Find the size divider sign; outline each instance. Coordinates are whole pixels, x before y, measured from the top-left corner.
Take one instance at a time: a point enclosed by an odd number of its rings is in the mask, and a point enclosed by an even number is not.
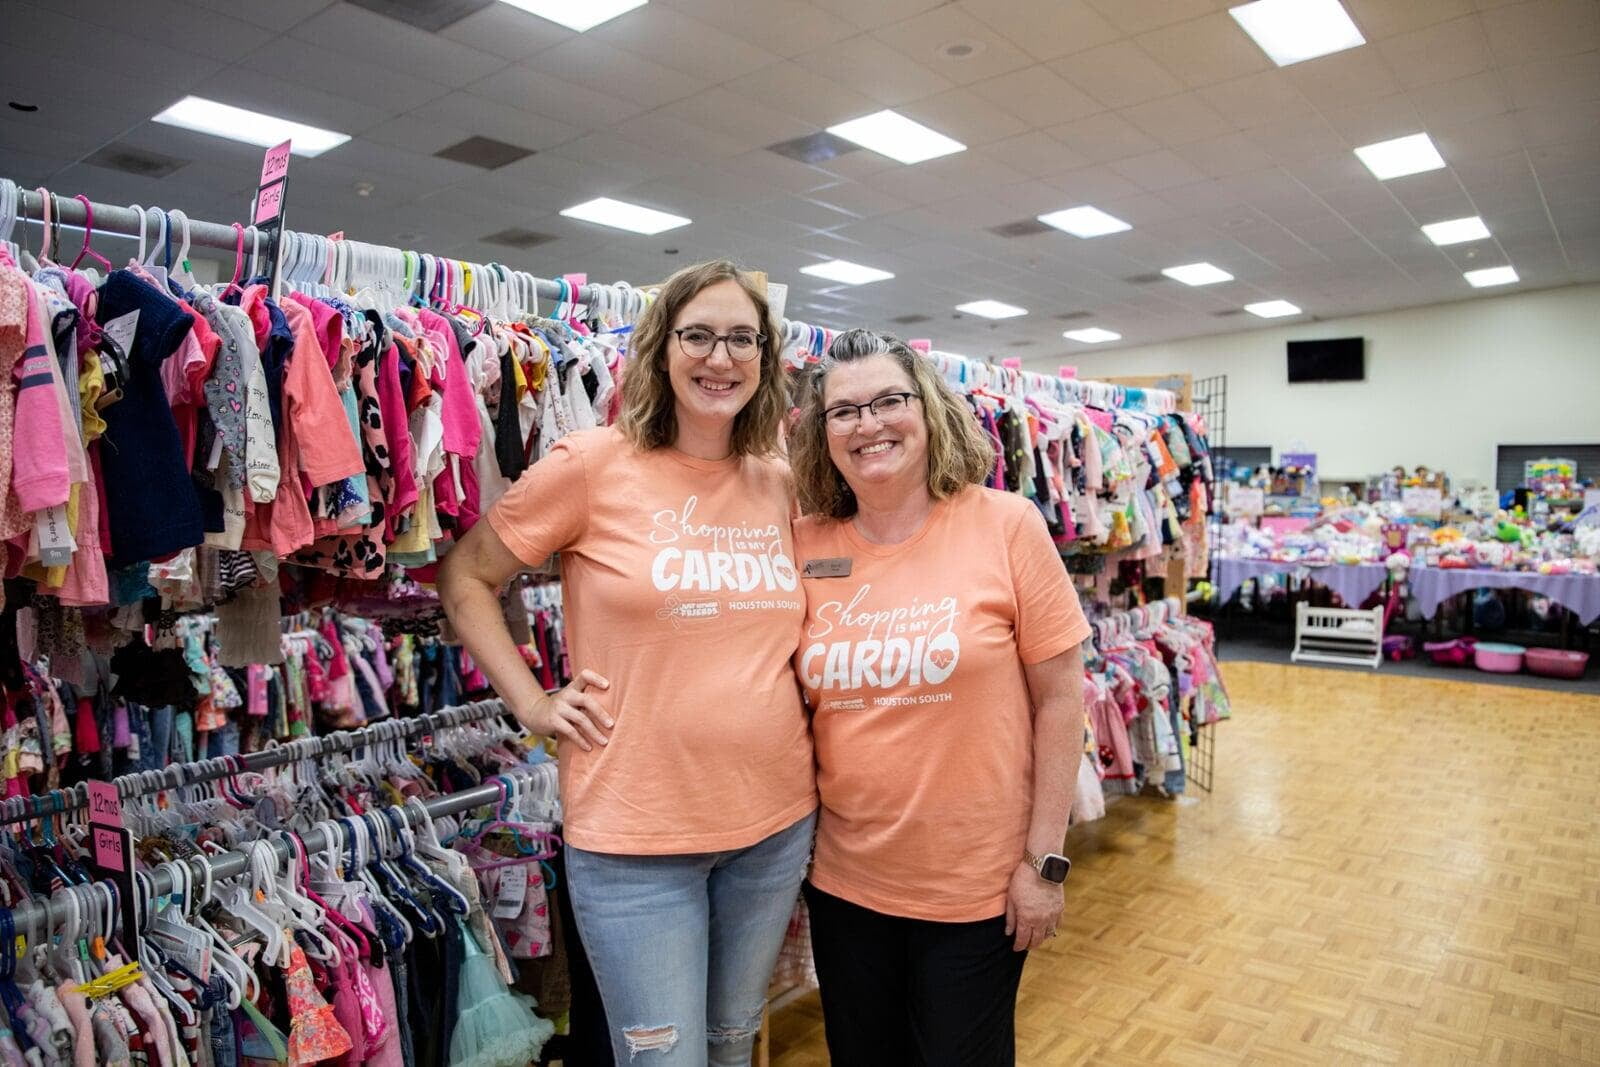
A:
[[[129,902],[136,900],[134,877],[134,836],[124,823],[118,790],[114,782],[88,781],[87,786],[89,818],[91,828],[93,864],[99,877],[111,880],[118,888],[119,900]],[[124,946],[135,947],[138,943],[137,908],[119,907]],[[137,948],[133,953],[137,960]]]
[[[251,213],[252,224],[268,238],[270,254],[270,291],[275,298],[278,294],[279,266],[289,163],[292,141],[286,141],[266,150]]]

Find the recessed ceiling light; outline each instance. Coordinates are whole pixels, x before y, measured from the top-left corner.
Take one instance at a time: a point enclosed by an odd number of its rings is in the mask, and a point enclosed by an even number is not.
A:
[[[315,157],[350,140],[350,135],[319,128],[194,96],[186,96],[153,117],[152,121],[264,147],[272,147],[287,140],[292,142],[291,154],[306,157]]]
[[[1200,286],[1233,280],[1233,275],[1207,262],[1200,262],[1163,269],[1161,274],[1190,286]]]
[[[956,307],[957,311],[968,313],[991,319],[1002,319],[1020,316],[1027,314],[1026,309],[990,299],[984,299],[963,304]]]
[[[1490,233],[1480,217],[1473,216],[1429,224],[1422,226],[1422,231],[1435,245],[1444,246],[1489,238]]]
[[[1090,238],[1132,229],[1131,225],[1092,206],[1085,205],[1037,216],[1039,221],[1082,238]]]
[[[1512,266],[1502,266],[1465,272],[1463,276],[1473,287],[1487,287],[1509,284],[1519,281],[1519,276]]]
[[[965,145],[894,111],[886,109],[827,128],[828,132],[906,164],[912,164],[966,150]]]
[[[1365,39],[1338,0],[1256,0],[1230,9],[1230,14],[1276,65],[1282,67],[1362,45]]]
[[[893,278],[893,273],[843,260],[836,259],[828,262],[809,265],[800,269],[802,273],[850,285],[860,285]]]
[[[1386,180],[1443,168],[1445,163],[1427,133],[1419,133],[1355,148],[1357,156],[1379,180]]]
[[[1273,300],[1248,304],[1243,309],[1252,314],[1264,318],[1272,318],[1290,316],[1301,314],[1302,310],[1297,306],[1284,300]]]
[[[1083,329],[1064,331],[1063,337],[1083,343],[1094,344],[1107,342],[1122,339],[1120,334],[1098,327],[1092,327]]]
[[[560,211],[562,216],[643,234],[655,234],[687,225],[693,220],[687,218],[606,197],[601,197]]]
[[[581,33],[645,4],[648,0],[558,0],[503,0],[508,4]]]

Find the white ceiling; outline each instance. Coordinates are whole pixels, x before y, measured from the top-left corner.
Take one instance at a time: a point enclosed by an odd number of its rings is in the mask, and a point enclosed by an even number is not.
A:
[[[651,282],[696,259],[728,255],[791,284],[790,316],[830,325],[876,324],[962,352],[1048,360],[1086,347],[1060,339],[1062,329],[1105,326],[1132,344],[1252,327],[1243,303],[1281,297],[1322,318],[1506,292],[1469,289],[1462,270],[1512,263],[1529,289],[1600,279],[1600,7],[1596,0],[1344,0],[1368,45],[1279,70],[1226,15],[1227,0],[658,0],[582,35],[496,2],[435,33],[330,0],[140,0],[135,16],[121,0],[0,1],[0,98],[39,104],[33,115],[0,108],[0,175],[105,201],[182,207],[193,217],[225,222],[246,214],[261,150],[147,121],[190,92],[352,134],[349,144],[291,165],[290,226],[554,273]],[[765,148],[889,105],[968,144],[969,151],[907,168],[864,149],[809,167]],[[651,238],[559,218],[560,208],[606,194],[693,217],[694,225]],[[1432,135],[1449,169],[1379,183],[1350,153],[1354,146],[1422,130]],[[1085,241],[1055,231],[1007,240],[987,228],[1088,202],[1134,224],[1130,232]],[[159,182],[80,162],[112,142],[192,161]],[[537,151],[492,172],[436,158],[431,153],[476,133]],[[800,266],[837,256],[896,272],[896,279],[852,289],[799,274]],[[1419,224],[1475,214],[1484,217],[1493,239],[1440,249],[1421,236]],[[1140,277],[1200,259],[1222,266],[1237,280],[1200,289]],[[994,324],[952,312],[955,304],[986,296],[1025,306],[1030,315]],[[510,226],[558,238],[520,252],[478,240]],[[941,55],[953,43],[976,46],[964,60]],[[406,0],[406,7],[437,8],[444,0]]]

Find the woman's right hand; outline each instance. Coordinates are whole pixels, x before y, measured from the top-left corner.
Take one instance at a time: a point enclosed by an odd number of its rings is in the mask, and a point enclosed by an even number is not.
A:
[[[518,711],[515,716],[527,729],[536,734],[553,736],[577,744],[585,751],[592,751],[594,743],[608,745],[607,732],[615,726],[614,721],[591,690],[606,691],[610,681],[593,671],[584,668],[565,688],[544,695],[528,712]]]

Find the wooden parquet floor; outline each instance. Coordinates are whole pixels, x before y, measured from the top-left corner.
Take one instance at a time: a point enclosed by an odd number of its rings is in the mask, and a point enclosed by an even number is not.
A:
[[[1113,800],[1105,820],[1074,828],[1067,845],[1075,863],[1060,937],[1027,963],[1017,1012],[1020,1064],[1600,1063],[1600,697],[1256,663],[1228,663],[1226,669],[1236,717],[1219,728],[1215,796],[1196,793],[1175,802],[1130,797]],[[775,1014],[771,1025],[774,1067],[827,1064],[819,1003],[814,994]]]

